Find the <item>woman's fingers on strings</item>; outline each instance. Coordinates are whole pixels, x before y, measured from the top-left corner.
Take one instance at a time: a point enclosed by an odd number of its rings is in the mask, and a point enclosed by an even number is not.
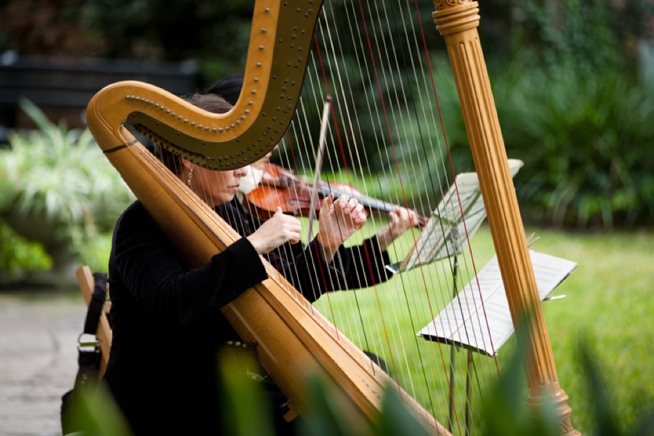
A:
[[[352,214],[356,209],[359,204],[357,199],[355,198],[349,198],[347,202],[346,203],[345,209],[347,212],[345,213],[349,213]]]
[[[410,211],[412,215],[412,226],[418,226],[420,225],[420,221],[419,216],[416,210],[410,210]]]
[[[334,204],[345,214],[350,214],[355,208],[358,202],[355,198],[351,198],[346,194],[341,194],[336,200]]]
[[[411,227],[418,226],[420,223],[419,216],[416,210],[405,208],[401,208],[401,212],[402,214],[403,220],[406,224],[407,229]]]
[[[399,222],[401,213],[401,209],[399,206],[395,206],[389,213],[390,218],[393,224]]]
[[[321,210],[320,208],[320,214],[328,214],[333,208],[334,201],[334,197],[333,193],[330,193],[330,194],[323,198]]]
[[[397,206],[389,213],[392,228],[396,234],[402,233],[414,226],[417,226],[419,223],[418,215],[416,211],[410,209]]]
[[[288,215],[283,215],[288,219],[287,222],[288,223],[287,230],[288,241],[292,244],[296,244],[300,241],[302,228],[300,221],[296,218]]]
[[[359,228],[367,219],[367,216],[364,210],[363,204],[359,203],[358,203],[355,208],[355,209],[351,215],[356,223],[357,223]]]
[[[346,194],[341,194],[334,202],[334,206],[336,211],[340,212],[340,220],[348,220],[352,222],[357,230],[367,220],[367,216],[364,212],[364,207],[355,197],[350,197]]]
[[[342,194],[337,198],[335,199],[334,204],[336,206],[341,210],[346,213],[349,213],[348,209],[347,211],[347,206],[350,199],[348,195],[346,194]],[[334,193],[330,193],[331,196]]]
[[[287,242],[296,243],[300,241],[301,235],[301,222],[296,218],[289,215],[285,215],[279,206],[272,218],[262,224],[262,226],[253,234],[248,237],[259,253],[264,254],[269,252]]]

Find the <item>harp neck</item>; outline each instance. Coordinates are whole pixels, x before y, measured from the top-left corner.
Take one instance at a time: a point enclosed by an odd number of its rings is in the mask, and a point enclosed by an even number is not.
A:
[[[311,41],[322,4],[321,0],[306,2],[284,2],[280,0],[258,0],[255,6],[243,88],[240,99],[229,112],[224,114],[213,114],[197,108],[168,92],[144,83],[133,81],[120,82],[107,86],[92,98],[87,109],[87,119],[90,130],[99,141],[104,152],[108,153],[126,144],[119,128],[125,123],[133,125],[148,136],[155,138],[167,148],[194,163],[215,170],[228,170],[242,167],[260,159],[274,148],[287,130],[295,111],[303,83]]]

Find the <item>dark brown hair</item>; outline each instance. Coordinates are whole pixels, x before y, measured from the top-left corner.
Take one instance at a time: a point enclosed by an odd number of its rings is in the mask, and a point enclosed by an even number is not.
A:
[[[232,107],[226,100],[219,96],[214,94],[205,94],[198,93],[183,97],[183,99],[197,107],[213,113],[227,113]],[[155,144],[155,154],[160,157],[165,166],[171,170],[174,174],[179,175],[182,167],[181,156],[171,152],[158,144]]]
[[[243,84],[243,74],[231,75],[216,82],[206,90],[206,93],[216,94],[224,98],[229,104],[235,105],[239,97]]]

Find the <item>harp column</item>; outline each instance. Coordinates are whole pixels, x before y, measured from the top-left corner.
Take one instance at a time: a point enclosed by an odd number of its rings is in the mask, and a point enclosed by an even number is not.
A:
[[[494,103],[477,29],[479,22],[478,3],[470,0],[433,0],[436,10],[433,14],[436,27],[445,38],[476,168],[492,235],[517,337],[526,343],[528,352],[525,365],[530,394],[527,403],[533,411],[546,401],[553,401],[558,414],[561,433],[567,435],[579,435],[579,431],[574,430],[570,421],[571,408],[567,404],[568,397],[559,384],[555,364],[518,206],[513,183],[507,163],[507,156]]]

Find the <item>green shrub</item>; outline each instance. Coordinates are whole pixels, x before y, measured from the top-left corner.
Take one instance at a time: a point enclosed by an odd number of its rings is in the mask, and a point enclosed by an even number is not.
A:
[[[528,209],[528,214],[555,225],[599,226],[628,225],[645,222],[651,224],[654,213],[654,159],[649,149],[654,142],[654,83],[638,83],[636,40],[646,32],[644,25],[654,14],[654,5],[644,0],[629,2],[619,8],[613,8],[606,0],[546,2],[539,0],[523,0],[512,5],[517,30],[513,36],[514,59],[506,65],[495,65],[492,83],[507,150],[510,156],[524,160],[525,166],[515,179],[521,204]]]
[[[41,244],[27,240],[14,232],[7,224],[0,220],[0,257],[0,281],[21,279],[31,272],[48,270],[52,265],[52,260],[47,254]]]
[[[513,5],[513,15],[517,25],[512,36],[515,51],[520,51],[528,47],[537,53],[543,68],[555,67],[565,62],[573,62],[579,71],[585,75],[593,74],[602,69],[619,70],[626,63],[625,55],[621,52],[622,36],[616,21],[617,15],[606,0],[563,0],[556,2],[537,0],[522,0]]]
[[[53,269],[58,269],[58,258],[65,258],[63,252],[79,257],[99,270],[106,270],[106,263],[99,268],[102,258],[94,244],[99,240],[104,250],[107,246],[105,239],[99,236],[111,232],[116,219],[129,202],[133,201],[133,195],[100,150],[89,130],[69,129],[62,123],[56,125],[49,121],[39,108],[27,100],[22,100],[20,106],[36,124],[39,129],[9,132],[10,148],[0,150],[0,217],[18,233],[25,237],[42,243],[54,261]]]
[[[531,411],[527,406],[524,358],[527,348],[524,343],[516,343],[502,368],[501,375],[484,395],[482,406],[483,428],[471,428],[471,434],[514,436],[560,436],[559,417],[554,404],[545,400],[537,410]],[[326,383],[315,376],[308,375],[306,379],[309,396],[302,418],[303,422],[297,425],[295,435],[383,436],[428,434],[408,409],[393,386],[386,386],[382,399],[382,406],[374,426],[367,431],[348,426],[342,415],[342,408],[335,404]],[[618,413],[619,406],[605,378],[606,374],[601,365],[601,360],[586,335],[581,334],[573,354],[579,366],[580,378],[586,389],[585,398],[591,407],[589,419],[591,428],[584,430],[584,434],[620,436],[624,435],[643,436],[654,434],[654,412],[651,401],[642,403],[638,414],[631,423],[626,423]],[[265,398],[261,383],[253,381],[242,368],[256,367],[252,354],[223,356],[219,361],[223,383],[221,392],[228,433],[236,435],[272,435],[271,418],[265,405]],[[87,383],[79,392],[70,407],[71,421],[76,428],[87,428],[90,434],[105,435],[130,435],[128,427],[109,392],[103,384],[96,385]],[[573,427],[580,429],[576,421],[574,409],[571,418]],[[635,395],[633,401],[639,400]]]
[[[584,75],[572,64],[563,64],[559,68],[546,71],[540,70],[526,58],[514,62],[506,72],[495,81],[494,92],[508,155],[523,160],[526,164],[516,178],[516,184],[522,205],[534,215],[556,225],[600,225],[608,228],[615,224],[630,225],[650,219],[654,213],[654,157],[650,150],[654,140],[654,89],[645,84],[631,83],[625,76],[609,71],[599,71],[591,75]]]
[[[654,12],[654,6],[644,1],[631,2],[619,11],[612,10],[606,0],[546,2],[538,0],[523,0],[512,5],[514,25],[513,58],[507,61],[490,60],[488,67],[492,88],[508,156],[526,162],[514,180],[525,217],[547,225],[589,227],[646,224],[654,224],[654,155],[649,151],[654,142],[654,83],[638,83],[633,54],[626,48],[633,39],[644,32],[643,28],[628,23],[644,23]],[[465,127],[450,68],[440,59],[435,67],[439,98],[447,139],[457,172],[473,170]],[[424,165],[430,160],[414,156],[415,161]]]
[[[649,151],[654,142],[654,83],[638,83],[616,68],[604,68],[588,73],[588,62],[576,63],[568,55],[562,56],[559,63],[545,67],[540,56],[526,48],[509,63],[489,63],[489,74],[508,157],[524,160],[525,165],[514,179],[520,203],[526,217],[545,225],[591,227],[629,226],[654,223],[654,155]],[[441,67],[437,72],[440,102],[449,145],[456,168],[463,171],[473,170],[463,118],[450,72]]]

